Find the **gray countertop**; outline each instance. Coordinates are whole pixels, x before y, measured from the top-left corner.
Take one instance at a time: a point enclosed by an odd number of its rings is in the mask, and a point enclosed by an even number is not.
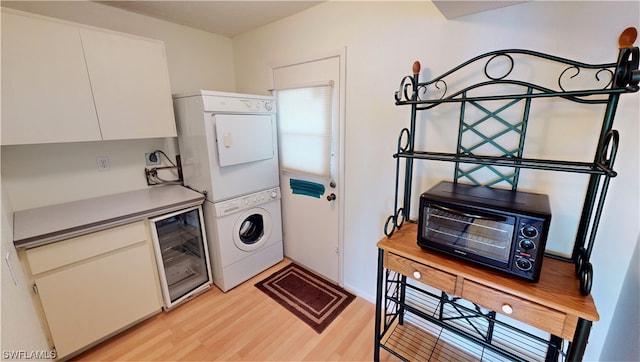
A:
[[[30,248],[120,225],[173,212],[190,207],[202,204],[204,200],[204,195],[179,185],[170,185],[149,188],[106,196],[14,212],[14,244],[16,248]]]

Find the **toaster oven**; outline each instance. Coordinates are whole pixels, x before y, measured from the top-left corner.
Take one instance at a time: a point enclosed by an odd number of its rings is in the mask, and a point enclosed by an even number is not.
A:
[[[443,181],[422,194],[420,198],[418,244],[421,248],[444,253],[498,270],[534,282],[539,280],[551,217],[548,195],[447,182]]]

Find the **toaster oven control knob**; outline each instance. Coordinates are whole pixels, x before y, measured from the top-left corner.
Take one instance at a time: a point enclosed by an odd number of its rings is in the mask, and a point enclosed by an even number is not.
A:
[[[537,228],[531,225],[525,225],[521,230],[522,235],[528,238],[535,238],[537,235],[538,237],[538,232]]]
[[[526,250],[530,250],[535,248],[535,243],[532,241],[528,239],[524,239],[520,241],[520,247]]]
[[[520,269],[524,271],[527,271],[531,269],[533,265],[532,264],[528,259],[522,258],[518,258],[516,261],[516,266]]]

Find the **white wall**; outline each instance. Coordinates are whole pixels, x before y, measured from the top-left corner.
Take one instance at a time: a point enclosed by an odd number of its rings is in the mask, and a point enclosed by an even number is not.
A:
[[[628,26],[639,26],[639,4],[635,2],[560,2],[534,1],[447,21],[429,2],[328,2],[291,17],[234,38],[234,53],[236,72],[237,91],[264,94],[270,87],[270,67],[330,54],[346,46],[346,114],[345,187],[346,207],[344,245],[344,285],[369,300],[374,300],[377,252],[375,244],[383,235],[383,222],[393,211],[394,175],[396,138],[402,128],[408,125],[409,109],[394,106],[393,94],[398,88],[401,78],[410,74],[412,61],[419,60],[423,64],[422,79],[426,79],[482,52],[505,48],[532,49],[591,63],[614,62],[617,56],[617,40],[621,31]],[[622,96],[615,125],[622,136],[616,168],[620,175],[612,181],[592,259],[595,271],[593,295],[601,317],[594,325],[584,360],[597,360],[606,337],[622,284],[639,231],[638,161],[638,94]],[[593,136],[593,120],[581,124],[585,111],[566,112],[562,106],[557,112],[563,122],[546,118],[536,132],[545,136],[543,146],[536,150],[541,154],[561,152],[590,161],[593,157],[593,146],[571,141],[572,137]],[[533,173],[530,177],[552,194],[555,223],[559,225],[559,240],[564,238],[563,223],[576,223],[578,215],[569,211],[579,208],[583,198],[572,193],[584,189],[584,182],[571,175],[559,180]],[[437,148],[448,146],[452,127],[437,121],[427,141]],[[418,177],[419,187],[426,187],[436,180],[451,177],[451,168],[428,166],[429,175]],[[602,118],[602,111],[595,111],[595,119]]]
[[[2,322],[1,327],[0,339],[2,343],[1,350],[8,353],[22,351],[30,352],[35,351],[48,351],[49,345],[31,297],[33,292],[27,283],[25,274],[18,259],[15,247],[13,245],[13,216],[11,206],[7,199],[4,186],[0,185],[2,189],[1,235],[2,239],[1,246],[2,263],[1,276],[1,306],[0,317]]]
[[[640,346],[638,342],[640,338],[640,301],[640,263],[636,262],[631,262],[626,274],[620,296],[620,300],[617,306],[611,323],[611,327],[606,339],[600,358],[601,361],[638,361],[640,358]],[[640,257],[640,237],[639,236],[631,261],[637,261]]]
[[[15,211],[41,206],[139,189],[147,187],[144,175],[144,153],[160,149],[165,151],[173,158],[177,150],[176,138],[18,146],[2,146],[2,178]],[[26,2],[12,3],[12,7],[25,11],[122,32],[162,40],[165,44],[172,94],[199,89],[208,89],[224,91],[236,91],[233,68],[232,41],[226,37],[159,20],[88,1],[72,2]],[[108,172],[98,172],[96,159],[100,156],[109,156],[111,168]]]

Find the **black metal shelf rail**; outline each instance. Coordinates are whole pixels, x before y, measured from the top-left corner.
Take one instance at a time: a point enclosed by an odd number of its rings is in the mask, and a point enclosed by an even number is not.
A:
[[[482,311],[480,307],[470,308],[459,303],[459,298],[451,297],[444,293],[438,295],[424,289],[418,284],[408,283],[406,277],[392,271],[387,270],[385,274],[385,308],[384,328],[380,335],[381,347],[405,361],[416,360],[465,360],[488,361],[553,361],[564,360],[561,339],[547,334],[548,340],[495,319],[496,313],[491,311]]]
[[[589,261],[602,212],[610,180],[617,175],[613,168],[619,144],[619,133],[612,127],[621,94],[637,92],[640,88],[639,49],[633,46],[638,31],[630,27],[620,36],[617,62],[600,64],[589,64],[529,50],[513,49],[494,51],[477,56],[426,82],[419,81],[420,62],[414,63],[412,76],[404,77],[395,96],[395,105],[411,107],[410,126],[401,130],[397,144],[396,161],[394,214],[387,218],[384,228],[385,235],[390,236],[409,219],[412,197],[413,161],[417,159],[455,163],[454,182],[461,181],[484,186],[507,185],[516,191],[521,168],[574,173],[589,175],[589,179],[575,238],[572,256],[568,258],[549,255],[575,264],[582,294],[589,295],[592,284],[593,268]],[[553,98],[563,101],[604,107],[604,114],[593,162],[581,162],[527,158],[523,155],[532,101]],[[451,103],[459,104],[458,135],[457,150],[450,153],[415,150],[416,123],[418,112]],[[559,73],[556,85],[539,84],[517,79],[516,63],[532,69],[540,64],[543,72],[550,63]],[[570,89],[571,81],[578,77],[584,82],[584,73],[593,78],[585,89]],[[474,74],[483,77],[482,81],[466,86],[464,74]],[[514,111],[514,106],[521,106],[520,117],[503,116],[506,110]],[[516,140],[508,144],[506,134],[515,135]],[[481,172],[491,178],[480,179]],[[498,109],[493,109],[496,102],[500,103]],[[454,90],[452,84],[459,84]],[[482,115],[474,114],[470,110]]]

